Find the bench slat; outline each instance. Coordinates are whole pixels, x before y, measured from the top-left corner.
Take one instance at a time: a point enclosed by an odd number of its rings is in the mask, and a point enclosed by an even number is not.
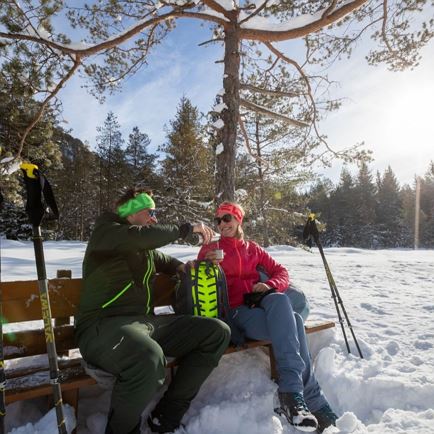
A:
[[[18,281],[14,282],[1,282],[3,316],[6,323],[12,323],[38,320],[42,319],[42,314],[37,281]],[[51,279],[48,284],[49,293],[52,318],[61,318],[73,316],[75,314],[78,304],[81,285],[81,279]]]
[[[43,329],[36,329],[34,330],[28,330],[5,334],[3,339],[4,345],[4,356],[5,360],[10,360],[19,357],[24,357],[38,355],[46,353],[46,348],[45,337]],[[74,329],[73,325],[62,325],[64,326],[54,327],[56,346],[57,351],[59,354],[66,351],[77,348],[74,338]],[[335,323],[331,321],[307,321],[305,327],[306,334],[308,334],[334,327]]]
[[[47,350],[44,329],[33,329],[31,330],[16,331],[18,332],[4,334],[3,340],[4,348],[4,356],[5,360],[9,360],[21,357],[33,356],[42,354],[46,354]],[[56,349],[59,355],[71,349],[77,348],[74,338],[74,325],[64,325],[62,326],[54,327],[53,330],[55,335]]]
[[[22,382],[18,382],[16,378],[10,381],[15,381],[15,384],[11,384],[10,388],[6,389],[5,396],[6,405],[16,401],[31,399],[43,396],[49,396],[53,393],[53,389],[49,382],[49,375],[47,371],[46,374],[41,380],[43,384],[35,384],[35,380],[34,377],[24,377]],[[87,375],[81,367],[81,371],[72,371],[68,373],[69,378],[60,384],[62,392],[79,389],[80,388],[96,384],[95,380]]]
[[[1,282],[0,286],[2,293],[2,305],[3,315],[5,322],[10,323],[39,320],[42,319],[42,314],[39,296],[38,282],[36,280],[28,281]],[[75,315],[79,302],[82,279],[66,279],[52,279],[48,281],[48,285],[52,318],[67,318]],[[154,304],[158,306],[171,305],[173,302],[175,281],[171,277],[161,274],[155,276],[153,284],[154,290]]]

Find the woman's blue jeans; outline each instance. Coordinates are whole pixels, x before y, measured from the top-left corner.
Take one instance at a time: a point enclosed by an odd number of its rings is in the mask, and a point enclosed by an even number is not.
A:
[[[293,311],[289,297],[283,293],[272,293],[264,297],[259,308],[250,308],[244,305],[231,310],[231,314],[234,324],[250,339],[271,341],[276,361],[279,378],[279,391],[284,392],[294,392],[303,393],[305,401],[311,411],[317,411],[327,402],[314,375],[302,317]]]

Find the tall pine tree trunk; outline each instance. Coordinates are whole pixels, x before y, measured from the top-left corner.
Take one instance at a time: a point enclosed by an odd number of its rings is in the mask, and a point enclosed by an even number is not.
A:
[[[240,71],[240,41],[238,23],[236,15],[231,23],[226,27],[225,32],[224,77],[223,83],[225,92],[223,96],[223,101],[226,105],[228,109],[223,110],[221,117],[224,123],[224,125],[219,133],[219,143],[223,143],[223,152],[217,155],[216,190],[216,196],[218,201],[227,200],[234,200],[235,188],[235,163],[236,149],[237,129],[239,113],[240,85],[239,75]]]

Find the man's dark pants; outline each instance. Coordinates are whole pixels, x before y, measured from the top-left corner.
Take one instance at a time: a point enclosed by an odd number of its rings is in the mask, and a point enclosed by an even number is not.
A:
[[[88,362],[112,374],[117,378],[113,389],[111,401],[110,426],[112,433],[123,434],[132,432],[139,423],[141,414],[165,379],[165,357],[176,357],[179,362],[176,374],[172,380],[167,391],[158,406],[164,417],[169,418],[173,424],[179,423],[202,384],[217,364],[226,349],[230,339],[230,330],[226,324],[216,319],[188,316],[176,316],[172,315],[150,316],[129,316],[101,318],[79,335],[79,347],[83,358]]]

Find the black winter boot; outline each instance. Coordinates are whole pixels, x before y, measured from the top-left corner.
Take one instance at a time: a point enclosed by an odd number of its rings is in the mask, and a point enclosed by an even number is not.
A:
[[[285,416],[288,422],[300,431],[309,432],[314,432],[318,427],[318,422],[314,415],[309,411],[301,393],[285,392],[279,392],[278,395],[280,406],[276,407],[274,410],[277,414]]]
[[[321,433],[328,427],[332,425],[336,425],[336,421],[338,417],[333,411],[329,405],[330,404],[326,404],[318,410],[314,412],[312,412],[313,414],[316,418],[318,422],[318,426],[317,430],[320,434]]]
[[[147,422],[150,429],[152,433],[160,434],[171,433],[175,432],[179,428],[183,426],[182,424],[172,422],[166,419],[160,414],[155,413],[155,409],[148,418]]]

